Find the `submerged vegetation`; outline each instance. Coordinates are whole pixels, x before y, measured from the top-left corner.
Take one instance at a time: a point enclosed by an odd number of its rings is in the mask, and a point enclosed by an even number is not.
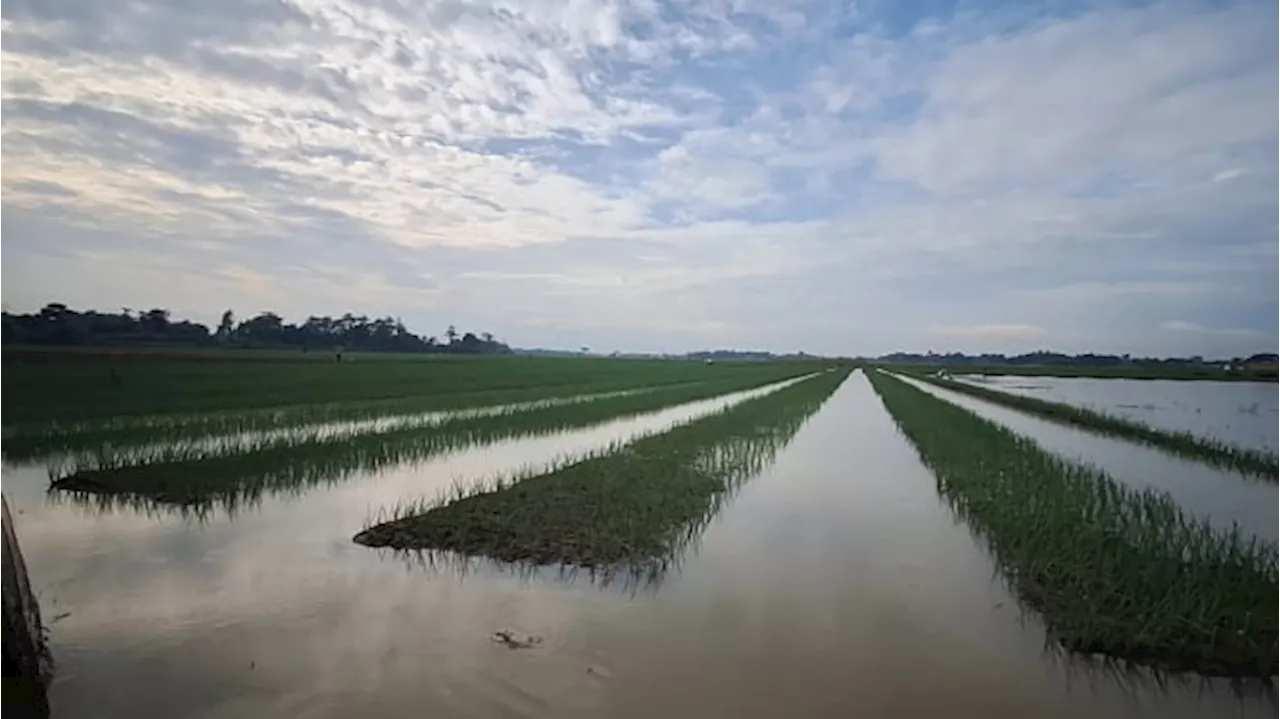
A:
[[[550,433],[759,387],[763,376],[754,374],[624,394],[585,401],[552,404],[446,418],[425,426],[411,423],[388,430],[333,437],[326,432],[306,431],[278,436],[267,435],[255,444],[233,443],[227,446],[201,441],[165,447],[161,456],[145,451],[105,449],[96,455],[79,458],[78,464],[54,478],[52,489],[69,492],[120,495],[172,504],[238,503],[267,491],[297,491],[319,483],[335,481],[359,471],[374,471],[473,445],[514,437]],[[790,375],[799,375],[802,370],[792,367]]]
[[[488,557],[502,561],[601,567],[620,565],[650,567],[664,563],[713,514],[721,498],[745,479],[759,472],[848,375],[847,369],[826,372],[659,434],[618,447],[609,452],[533,477],[498,483],[464,496],[402,507],[391,520],[367,528],[353,539],[364,545],[409,550],[440,550]]]
[[[1280,469],[1275,453],[1238,446],[1227,442],[1199,436],[1189,432],[1159,429],[1143,423],[1071,405],[1018,395],[972,384],[929,375],[910,375],[934,385],[1060,422],[1076,426],[1102,434],[1139,442],[1186,457],[1275,480]]]
[[[1040,613],[1052,638],[1071,651],[1104,655],[1162,669],[1234,677],[1270,677],[1277,672],[1276,546],[1236,532],[1220,532],[1185,514],[1165,493],[1127,489],[1101,471],[1062,459],[1041,449],[1036,443],[884,373],[872,372],[869,377],[889,412],[936,476],[940,493],[987,543],[1000,568],[1021,599]]]

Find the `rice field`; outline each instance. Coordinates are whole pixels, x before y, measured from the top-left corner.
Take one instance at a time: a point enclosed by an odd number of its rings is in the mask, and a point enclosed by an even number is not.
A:
[[[962,382],[932,375],[915,375],[919,379],[952,390],[1058,421],[1078,426],[1105,434],[1148,444],[1190,458],[1204,461],[1275,481],[1280,473],[1276,453],[1242,446],[1185,431],[1177,431],[1157,428],[1137,421],[1080,407],[997,390],[967,382]]]
[[[89,421],[108,421],[157,415],[187,415],[258,409],[280,411],[336,404],[421,401],[414,411],[512,403],[545,397],[695,381],[734,374],[778,371],[780,363],[723,363],[708,367],[696,362],[586,358],[485,357],[468,358],[414,355],[347,355],[343,362],[334,362],[331,356],[296,355],[290,360],[276,355],[248,356],[238,361],[168,362],[162,356],[146,361],[113,360],[109,354],[91,362],[49,362],[30,364],[6,359],[2,381],[6,405],[5,426],[73,425]]]
[[[1277,624],[1274,603],[1278,590],[1275,546],[1243,535],[1216,531],[1180,510],[1168,497],[1152,491],[1134,492],[1092,467],[1067,462],[1040,449],[1035,443],[884,374],[876,372],[870,380],[891,414],[937,477],[939,491],[989,545],[1001,569],[1023,599],[1043,616],[1052,636],[1066,648],[1174,670],[1225,676],[1269,677],[1276,672]]]
[[[407,505],[392,520],[369,527],[354,537],[356,542],[367,546],[450,551],[507,561],[602,567],[625,565],[644,571],[647,564],[664,564],[713,514],[719,498],[739,482],[759,472],[846,377],[848,369],[823,373],[662,433],[617,447],[605,453],[534,477],[499,480],[494,487],[428,505]]]
[[[313,485],[340,480],[356,472],[372,472],[468,446],[482,446],[505,438],[555,432],[759,387],[761,374],[581,400],[501,409],[497,411],[403,421],[389,429],[333,435],[331,428],[297,431],[278,436],[269,435],[245,445],[238,438],[222,443],[178,443],[165,446],[161,452],[105,449],[96,455],[86,456],[51,480],[51,489],[63,492],[126,496],[171,504],[243,503],[265,491],[297,491]]]
[[[1150,465],[1151,446],[1109,433],[1108,453],[1134,452],[1125,469],[1028,436],[1030,425],[980,417],[964,407],[888,378],[829,363],[715,363],[581,359],[356,357],[354,361],[266,354],[165,361],[140,352],[109,367],[93,355],[73,362],[5,364],[3,483],[49,627],[59,675],[50,692],[57,716],[391,716],[422,709],[449,716],[805,716],[814,714],[1201,717],[1274,715],[1276,548],[1254,523],[1207,522],[1217,483],[1187,480],[1190,492],[1165,491],[1156,475],[1177,464],[1192,476],[1209,465],[1165,451]],[[1277,484],[1229,477],[1260,508]],[[1041,417],[1004,404],[1000,416]],[[1079,425],[1056,424],[1065,437]]]
[[[1274,384],[1261,382],[1242,382],[1150,380],[1139,382],[1113,381],[1108,379],[1043,377],[1029,378],[968,375],[954,378],[1006,392],[1085,408],[1175,432],[1187,432],[1240,446],[1275,453],[1278,447],[1277,437],[1280,432],[1280,394]]]
[[[779,363],[743,363],[709,366],[687,362],[574,359],[498,358],[384,359],[361,363],[333,364],[311,361],[164,363],[111,367],[92,364],[7,365],[3,377],[5,395],[4,458],[19,461],[107,446],[133,446],[329,423],[370,421],[387,417],[490,407],[736,378],[744,384],[774,382],[801,370]],[[117,385],[110,379],[112,371],[123,377]]]

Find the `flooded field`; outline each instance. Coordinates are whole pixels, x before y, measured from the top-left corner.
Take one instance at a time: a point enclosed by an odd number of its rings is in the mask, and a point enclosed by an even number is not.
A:
[[[1198,381],[956,375],[958,379],[979,383],[1007,392],[1081,407],[1123,417],[1166,430],[1183,431],[1248,447],[1276,451],[1280,424],[1280,394],[1275,383],[1254,382]]]
[[[1067,426],[922,382],[908,379],[912,385],[1031,438],[1053,453],[1099,467],[1120,481],[1137,488],[1150,488],[1169,493],[1186,510],[1225,530],[1235,523],[1251,534],[1270,541],[1277,540],[1277,503],[1280,498],[1276,484],[1173,455],[1150,447]]]
[[[471,432],[433,452],[405,452],[396,462],[348,464],[306,483],[254,482],[255,492],[196,506],[135,495],[132,501],[105,501],[95,493],[49,492],[49,461],[4,465],[4,478],[34,586],[42,602],[58,667],[51,693],[55,717],[194,716],[706,717],[848,716],[1205,717],[1275,715],[1275,695],[1264,684],[1151,672],[1065,655],[1049,641],[1039,618],[1012,595],[985,545],[939,496],[935,481],[861,372],[855,372],[771,455],[772,461],[737,485],[664,573],[640,577],[555,567],[528,568],[451,554],[399,553],[360,546],[351,539],[389,506],[497,477],[536,472],[761,397],[778,385],[635,412],[637,394],[592,400],[617,403],[618,415],[584,423],[562,416],[551,432],[528,426]],[[1276,487],[1168,457],[1154,450],[1082,433],[963,397],[948,397],[1061,453],[1097,463],[1123,482],[1163,489],[1189,510],[1275,540]],[[450,426],[433,414],[428,429]],[[360,436],[340,431],[325,442]],[[475,422],[496,416],[472,411]]]

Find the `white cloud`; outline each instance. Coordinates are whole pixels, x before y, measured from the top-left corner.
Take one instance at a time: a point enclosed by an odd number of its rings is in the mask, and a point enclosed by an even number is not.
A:
[[[942,340],[1025,348],[1130,342],[1135,353],[1184,336],[1189,351],[1245,336],[1158,329],[1169,313],[1207,328],[1226,321],[1268,338],[1276,325],[1276,86],[1272,6],[1106,5],[1046,18],[1006,10],[921,18],[914,29],[893,33],[876,7],[739,1],[688,6],[646,0],[360,3],[344,0],[299,0],[268,11],[252,3],[201,6],[144,0],[135,12],[108,13],[81,1],[5,5],[3,207],[10,240],[4,299],[17,308],[59,299],[100,306],[163,304],[214,314],[225,304],[303,314],[344,309],[473,322],[530,344],[579,343],[673,349],[711,343],[855,353],[888,351]]]
[[[939,192],[955,193],[1023,186],[1073,187],[1115,174],[1121,180],[1164,181],[1207,155],[1214,156],[1274,139],[1275,115],[1243,100],[1251,96],[1275,96],[1275,63],[1260,63],[1270,30],[1257,7],[1241,7],[1217,13],[1185,13],[1168,5],[1126,10],[1106,10],[953,49],[927,84],[925,105],[918,120],[901,132],[889,132],[878,144],[878,156],[887,173]]]

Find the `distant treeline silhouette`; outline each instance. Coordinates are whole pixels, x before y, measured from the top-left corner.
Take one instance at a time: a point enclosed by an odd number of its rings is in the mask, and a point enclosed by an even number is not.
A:
[[[117,313],[91,311],[78,312],[61,303],[51,303],[35,314],[2,314],[4,344],[76,346],[161,346],[194,347],[295,348],[306,350],[334,350],[476,354],[507,354],[512,349],[488,333],[460,332],[451,324],[445,332],[443,340],[410,332],[397,317],[373,318],[346,313],[340,317],[314,316],[299,324],[286,323],[274,312],[264,312],[237,323],[231,310],[224,311],[218,326],[212,331],[205,325],[185,320],[173,321],[167,309],[154,309],[136,312],[126,308]]]

